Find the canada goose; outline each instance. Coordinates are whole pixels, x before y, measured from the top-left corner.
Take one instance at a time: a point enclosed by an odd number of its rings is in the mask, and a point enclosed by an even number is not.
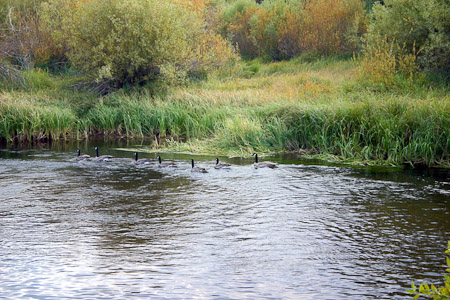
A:
[[[76,159],[77,161],[86,160],[90,159],[90,155],[86,155],[88,154],[81,155],[81,153],[80,149],[77,149],[77,155]]]
[[[138,159],[138,152],[134,152],[135,158],[135,164],[137,165],[148,164],[152,162],[153,160],[148,158]]]
[[[160,156],[157,156],[159,164],[159,167],[176,167],[176,164],[174,162],[170,161],[162,162],[162,160]]]
[[[263,162],[258,162],[258,157],[257,153],[254,153],[251,155],[255,156],[255,162],[254,164],[255,168],[261,168],[265,167],[272,168],[276,168],[278,167],[278,163],[271,162],[267,161]]]
[[[191,172],[209,173],[208,172],[204,167],[195,167],[194,165],[194,161],[192,158],[191,161],[192,167]]]
[[[232,165],[228,163],[219,163],[219,158],[216,158],[216,165],[214,167],[215,169],[219,169],[228,168]]]
[[[100,148],[96,147],[94,148],[96,152],[96,156],[95,160],[98,161],[108,161],[114,157],[110,155],[105,155],[99,156],[99,149]]]

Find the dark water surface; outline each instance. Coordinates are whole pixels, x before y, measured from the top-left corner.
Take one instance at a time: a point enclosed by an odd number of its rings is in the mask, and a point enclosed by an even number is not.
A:
[[[73,159],[75,146],[34,149],[0,149],[0,299],[335,299],[413,299],[404,293],[413,279],[439,283],[445,268],[445,249],[450,236],[450,177],[448,171],[404,171],[325,165],[289,157],[270,158],[281,163],[278,169],[253,169],[252,159],[221,159],[234,164],[230,170],[213,170],[213,157],[196,157],[199,164],[210,168],[207,174],[191,174],[188,156],[172,156],[180,166],[175,169],[161,169],[155,165],[135,166],[129,153],[112,150],[112,145],[103,145],[100,153],[120,156],[112,162],[102,163],[92,161],[78,162]],[[92,145],[84,145],[82,151],[93,154]],[[156,157],[150,153],[141,157]]]

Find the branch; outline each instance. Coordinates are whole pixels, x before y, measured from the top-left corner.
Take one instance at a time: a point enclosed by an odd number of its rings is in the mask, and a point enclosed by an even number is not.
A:
[[[12,18],[11,17],[12,11],[14,7],[11,7],[9,10],[8,15],[9,23],[12,31],[16,30],[15,29],[14,26],[12,22]]]

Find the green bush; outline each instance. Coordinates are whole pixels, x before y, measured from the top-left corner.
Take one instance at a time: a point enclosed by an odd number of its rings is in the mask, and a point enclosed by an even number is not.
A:
[[[168,1],[158,0],[95,0],[84,2],[78,2],[74,0],[50,0],[42,5],[42,14],[45,27],[53,31],[53,37],[62,45],[66,45],[68,50],[67,54],[73,65],[86,73],[93,75],[97,81],[110,80],[118,86],[142,84],[160,78],[167,82],[177,82],[184,79],[189,71],[205,68],[204,49],[199,49],[206,29],[203,20],[181,6]]]
[[[417,63],[421,67],[431,72],[443,72],[447,79],[450,78],[450,2],[446,0],[419,0],[415,1],[395,0],[385,0],[383,5],[377,2],[373,7],[372,20],[368,27],[367,42],[368,47],[375,47],[383,40],[390,42],[394,42],[400,45],[402,50],[408,50],[412,55],[418,53]]]
[[[49,73],[43,70],[38,68],[34,68],[33,70],[28,70],[24,72],[23,71],[23,75],[27,81],[27,86],[29,89],[33,89],[37,90],[46,89],[54,87],[55,83],[52,79]]]

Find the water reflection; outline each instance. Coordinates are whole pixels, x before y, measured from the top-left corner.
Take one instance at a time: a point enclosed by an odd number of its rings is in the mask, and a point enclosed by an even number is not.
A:
[[[118,157],[109,163],[74,160],[76,145],[47,149],[4,149],[0,154],[0,295],[12,299],[38,298],[45,299],[78,298],[101,299],[147,298],[161,299],[403,299],[412,279],[440,280],[445,264],[443,252],[450,235],[450,205],[448,173],[433,174],[313,164],[288,157],[274,159],[283,164],[277,169],[253,169],[251,160],[234,159],[232,170],[215,170],[213,157],[196,158],[212,169],[207,175],[190,173],[189,156],[172,156],[180,167],[173,169],[161,169],[157,165],[135,166],[130,154],[102,146],[103,152]],[[93,154],[92,145],[86,144],[81,152]]]

